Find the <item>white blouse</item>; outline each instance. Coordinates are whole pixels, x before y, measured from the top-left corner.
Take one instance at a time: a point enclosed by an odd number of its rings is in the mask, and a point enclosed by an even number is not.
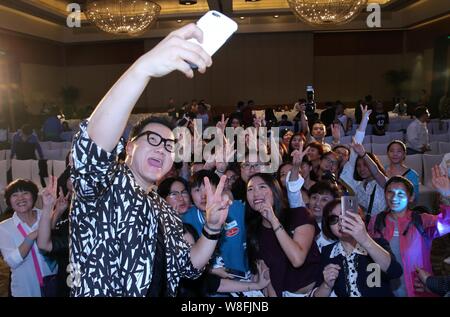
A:
[[[28,234],[38,229],[41,212],[39,209],[33,209],[37,211],[37,221],[30,227],[24,222],[14,213],[12,217],[0,223],[0,250],[5,261],[11,269],[11,295],[15,297],[41,297],[41,291],[32,257],[32,252],[30,251],[24,259],[20,254],[19,247],[23,242],[24,238],[17,227],[20,223],[27,234]],[[37,243],[34,243],[33,248],[36,254],[41,272],[43,277],[50,275],[56,274],[58,269],[58,265],[53,265],[49,266],[37,247]]]

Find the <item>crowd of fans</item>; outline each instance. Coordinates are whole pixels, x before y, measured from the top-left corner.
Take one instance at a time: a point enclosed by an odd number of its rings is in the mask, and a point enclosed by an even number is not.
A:
[[[352,121],[345,114],[343,103],[329,104],[318,121],[310,122],[305,114],[304,101],[297,104],[298,113],[293,123],[284,115],[279,122],[268,111],[263,118],[252,115],[253,101],[239,103],[235,112],[214,122],[210,106],[205,101],[193,102],[177,109],[171,99],[167,124],[186,127],[194,136],[200,120],[204,128],[216,124],[217,131],[223,133],[227,127],[237,128],[282,127],[278,150],[268,147],[269,151],[277,151],[281,163],[276,173],[265,172],[270,164],[261,160],[251,161],[247,138],[244,160],[237,163],[236,145],[228,144],[233,151],[223,162],[217,154],[200,162],[177,162],[155,187],[156,191],[182,220],[184,239],[192,245],[198,240],[204,228],[208,189],[219,186],[221,176],[226,175],[223,191],[230,201],[227,219],[220,233],[219,243],[207,268],[199,278],[194,280],[183,279],[177,289],[177,296],[247,296],[320,297],[421,296],[444,295],[449,292],[449,276],[436,277],[431,275],[432,270],[430,256],[432,239],[448,234],[450,229],[449,218],[450,181],[446,165],[433,167],[432,182],[441,199],[441,210],[427,213],[414,206],[419,194],[419,175],[405,164],[406,154],[423,153],[430,149],[427,122],[429,114],[425,106],[415,109],[415,119],[407,129],[407,141],[393,140],[386,149],[390,164],[383,166],[375,155],[366,151],[362,144],[368,123],[372,123],[374,135],[385,135],[390,118],[380,102],[359,107],[360,122],[351,144],[342,144],[340,139],[351,131]],[[73,192],[70,174],[72,163],[69,154],[66,171],[57,179],[50,177],[47,186],[42,193],[43,209],[34,208],[39,194],[37,185],[28,180],[16,179],[5,190],[6,203],[13,213],[12,217],[0,223],[0,250],[11,271],[11,296],[68,296],[71,284],[67,282],[73,270],[69,268],[69,215]],[[35,150],[42,156],[38,139],[26,125],[14,136],[11,156],[23,159],[35,159]],[[56,140],[62,128],[50,117],[45,125],[46,140]],[[148,143],[173,151],[166,142],[161,146],[161,136],[147,133]],[[343,210],[345,197],[354,197],[358,204],[351,210]],[[395,108],[400,112],[407,108],[400,102]],[[327,134],[333,136],[331,145],[324,140]],[[115,159],[123,160],[123,153]],[[29,146],[18,146],[25,141]]]

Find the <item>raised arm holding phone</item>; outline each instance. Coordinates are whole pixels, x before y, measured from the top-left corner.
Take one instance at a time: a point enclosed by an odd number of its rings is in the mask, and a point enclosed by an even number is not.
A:
[[[82,122],[73,144],[74,167],[72,173],[75,195],[70,216],[71,226],[71,252],[70,256],[72,284],[72,296],[145,296],[150,297],[175,296],[180,277],[196,278],[209,260],[215,248],[228,212],[229,200],[222,192],[226,177],[222,177],[214,193],[206,180],[205,185],[209,188],[207,197],[206,220],[202,236],[192,248],[183,239],[183,227],[180,219],[171,208],[151,187],[171,169],[174,160],[175,140],[171,124],[160,119],[147,118],[135,126],[126,145],[121,136],[135,104],[151,79],[164,76],[177,70],[191,78],[195,75],[190,65],[197,65],[198,72],[203,73],[213,64],[210,55],[198,44],[189,40],[194,39],[200,43],[204,40],[202,31],[196,24],[189,24],[171,33],[150,51],[138,59],[115,84],[101,101],[88,120]],[[127,156],[124,164],[118,163],[117,156],[126,147]]]

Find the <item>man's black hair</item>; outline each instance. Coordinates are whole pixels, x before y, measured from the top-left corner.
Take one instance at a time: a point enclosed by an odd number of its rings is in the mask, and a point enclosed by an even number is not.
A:
[[[174,124],[172,123],[167,119],[163,117],[156,117],[150,116],[143,119],[136,124],[133,128],[129,136],[129,140],[133,139],[133,138],[141,133],[148,124],[159,124],[164,126],[172,130],[175,128]]]

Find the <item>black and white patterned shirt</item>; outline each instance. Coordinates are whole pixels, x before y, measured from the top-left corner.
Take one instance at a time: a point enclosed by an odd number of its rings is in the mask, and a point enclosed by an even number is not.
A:
[[[346,278],[349,285],[349,297],[361,297],[361,293],[357,286],[358,270],[356,264],[355,256],[358,254],[360,255],[367,256],[367,252],[358,242],[351,254],[347,254],[344,248],[340,242],[336,243],[331,252],[330,258],[334,258],[340,255],[344,257],[346,263],[343,265],[347,265],[349,267],[344,268],[344,272],[348,270]]]
[[[75,190],[70,217],[70,261],[72,270],[74,275],[71,296],[146,296],[151,282],[155,252],[158,220],[164,230],[164,239],[167,268],[167,296],[175,296],[180,278],[197,278],[201,272],[195,269],[190,260],[190,248],[183,238],[183,229],[181,220],[172,208],[154,191],[147,194],[136,182],[132,173],[128,166],[117,162],[117,154],[124,149],[124,139],[120,141],[117,147],[110,153],[103,150],[90,139],[87,132],[88,120],[81,122],[80,131],[76,136],[73,145],[73,155],[74,165],[71,176]]]

